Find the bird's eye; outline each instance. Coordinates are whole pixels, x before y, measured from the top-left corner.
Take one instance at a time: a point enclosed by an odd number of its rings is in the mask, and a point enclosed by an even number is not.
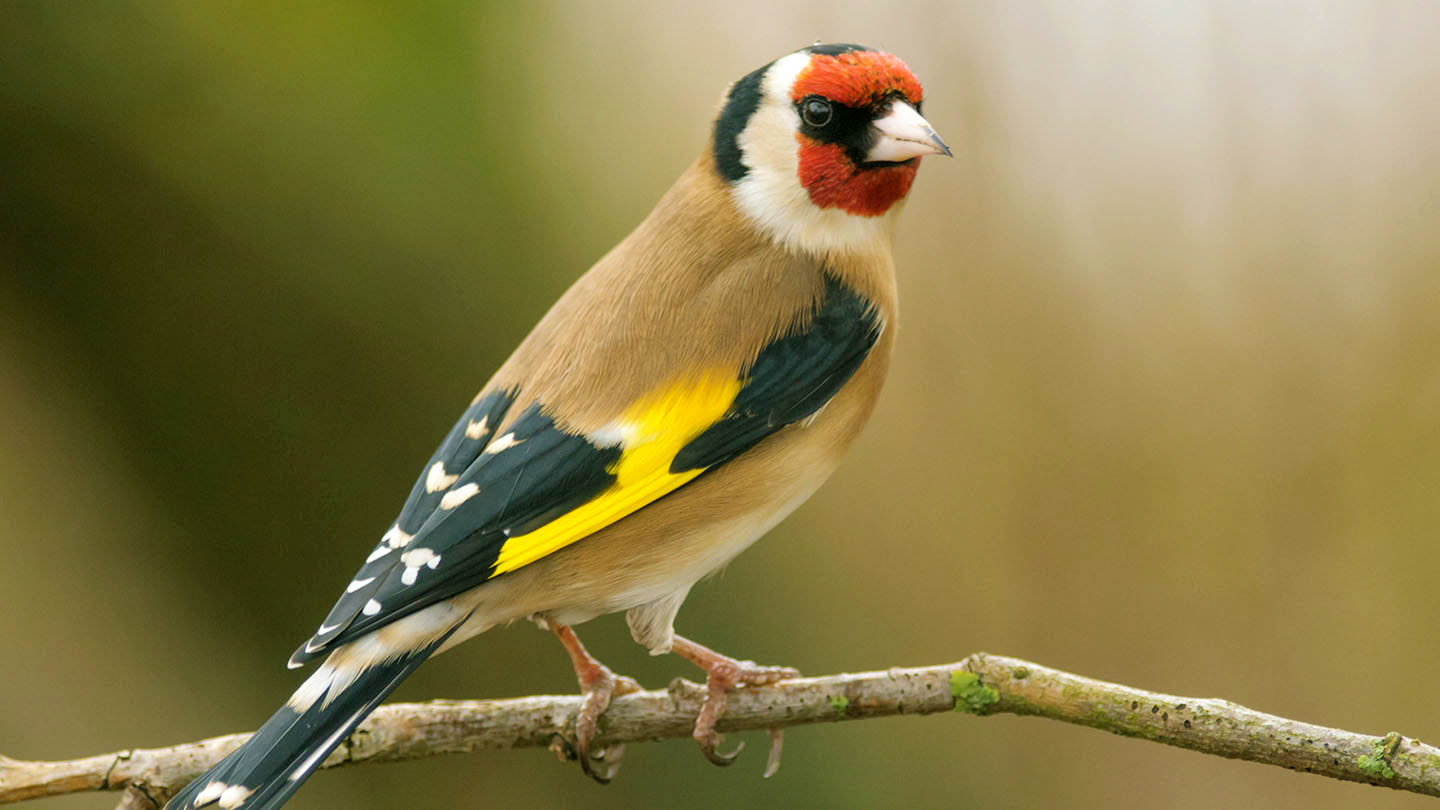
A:
[[[801,114],[805,123],[812,127],[821,128],[830,123],[833,113],[831,103],[819,97],[811,97],[804,100],[801,104]]]

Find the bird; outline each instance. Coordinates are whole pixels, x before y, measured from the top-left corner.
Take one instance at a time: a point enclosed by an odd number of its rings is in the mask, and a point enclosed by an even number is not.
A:
[[[722,753],[716,727],[729,691],[799,676],[797,670],[731,658],[675,633],[674,618],[693,585],[721,568],[805,501],[833,471],[875,406],[890,360],[899,314],[892,246],[896,220],[924,156],[952,153],[921,113],[923,90],[914,73],[895,55],[859,44],[815,44],[778,58],[734,82],[724,93],[705,148],[637,227],[566,291],[470,402],[423,468],[394,522],[371,549],[315,633],[288,660],[293,669],[324,659],[250,740],[174,795],[165,808],[275,809],[287,801],[339,743],[425,660],[493,627],[527,619],[554,633],[571,658],[583,697],[572,752],[586,774],[603,783],[614,776],[619,749],[591,750],[599,719],[614,697],[640,689],[599,662],[581,643],[573,627],[601,615],[624,612],[632,637],[652,654],[677,653],[706,672],[706,693],[692,734],[706,758],[727,765],[738,752]]]

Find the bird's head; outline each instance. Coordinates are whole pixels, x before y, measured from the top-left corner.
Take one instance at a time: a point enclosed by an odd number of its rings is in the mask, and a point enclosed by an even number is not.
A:
[[[737,206],[776,241],[788,247],[823,253],[863,249],[878,243],[888,245],[891,219],[913,183],[921,156],[951,152],[920,113],[923,93],[919,80],[899,58],[884,52],[852,44],[816,45],[783,57],[745,76],[729,88],[713,132],[716,172],[730,186]]]

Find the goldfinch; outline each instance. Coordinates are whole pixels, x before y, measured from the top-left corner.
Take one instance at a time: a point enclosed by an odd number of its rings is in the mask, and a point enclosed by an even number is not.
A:
[[[891,244],[895,220],[924,155],[951,153],[920,113],[923,89],[914,74],[895,56],[859,45],[816,45],[782,57],[734,82],[723,99],[709,145],[639,226],[567,291],[467,407],[422,471],[396,519],[363,562],[319,628],[289,659],[292,669],[323,656],[324,661],[248,742],[174,796],[167,808],[273,808],[281,806],[357,724],[426,659],[496,625],[528,618],[554,632],[572,659],[586,701],[577,722],[575,749],[584,771],[602,782],[612,776],[616,751],[590,753],[598,719],[614,696],[639,688],[590,657],[571,628],[598,616],[624,610],[633,638],[653,654],[676,653],[706,670],[708,691],[693,734],[705,756],[724,765],[715,727],[731,687],[768,684],[799,673],[731,659],[674,633],[673,620],[692,585],[730,560],[805,501],[829,475],[871,414],[889,363],[898,312]]]

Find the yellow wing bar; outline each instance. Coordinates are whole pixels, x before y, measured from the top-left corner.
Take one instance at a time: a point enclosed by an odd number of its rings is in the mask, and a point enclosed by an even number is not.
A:
[[[704,467],[673,474],[669,472],[672,461],[681,448],[721,419],[733,404],[742,384],[733,371],[712,370],[656,389],[626,410],[613,426],[621,438],[622,454],[609,471],[617,477],[615,483],[595,499],[528,533],[511,537],[501,548],[491,577],[516,570],[594,533],[671,492],[704,472]]]

